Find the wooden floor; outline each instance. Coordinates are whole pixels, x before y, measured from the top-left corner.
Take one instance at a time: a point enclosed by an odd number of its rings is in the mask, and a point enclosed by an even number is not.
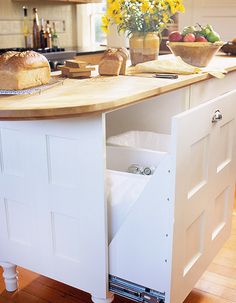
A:
[[[233,222],[232,233],[230,238],[204,274],[193,290],[183,303],[229,303],[236,302],[236,209],[233,215]],[[7,293],[4,288],[2,276],[0,278],[0,303],[53,303],[90,303],[90,295],[71,287],[20,268],[19,269],[19,291],[12,293]],[[115,303],[130,303],[132,302],[116,296]],[[0,275],[2,272],[0,269]]]

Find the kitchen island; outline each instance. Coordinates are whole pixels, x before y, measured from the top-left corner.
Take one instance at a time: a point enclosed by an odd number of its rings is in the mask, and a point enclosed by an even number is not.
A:
[[[32,96],[0,96],[0,109],[0,263],[4,269],[4,276],[7,290],[14,291],[17,287],[16,265],[18,265],[91,293],[93,302],[112,302],[112,292],[143,302],[178,303],[182,302],[230,234],[236,168],[235,129],[236,107],[236,58],[219,56],[211,62],[212,69],[225,69],[229,72],[223,80],[216,79],[206,73],[180,77],[176,80],[149,78],[131,76],[99,77],[83,80],[68,79],[59,85]],[[110,190],[107,180],[108,171],[122,173],[128,181],[134,177],[125,171],[131,163],[154,165],[156,170],[112,237],[108,238],[109,228],[108,194]],[[169,147],[163,150],[149,150],[138,147],[106,146],[106,138],[133,130],[163,135],[169,142]]]

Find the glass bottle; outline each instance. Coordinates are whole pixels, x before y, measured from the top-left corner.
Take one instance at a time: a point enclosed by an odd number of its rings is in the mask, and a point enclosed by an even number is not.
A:
[[[34,16],[33,21],[33,47],[35,48],[39,48],[40,46],[40,35],[39,20],[37,10],[37,8],[33,8],[33,12]]]
[[[24,13],[23,22],[23,31],[25,44],[25,48],[27,48],[27,49],[32,47],[32,43],[29,27],[28,11],[27,7],[23,6],[23,15]]]
[[[44,27],[44,20],[42,17],[41,21],[41,25],[40,36],[40,47],[44,49],[46,46],[45,33],[46,35]]]
[[[52,36],[52,47],[54,48],[58,48],[58,35],[56,31],[55,21],[54,23],[53,21]]]
[[[48,48],[52,48],[52,36],[50,24],[49,20],[47,20],[46,25],[46,34],[47,46]]]

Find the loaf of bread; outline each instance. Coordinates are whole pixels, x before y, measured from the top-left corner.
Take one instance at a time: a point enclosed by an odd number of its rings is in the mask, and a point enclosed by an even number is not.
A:
[[[50,79],[50,67],[47,59],[42,55],[33,51],[16,52],[10,51],[5,53],[0,56],[0,89],[9,90],[19,90],[42,85],[48,83]]]
[[[129,53],[127,49],[125,47],[121,47],[123,48],[119,48],[117,51],[119,55],[120,54],[122,56],[123,60],[120,72],[121,75],[125,75],[126,73],[126,69],[127,61],[129,57]]]
[[[120,73],[121,68],[123,61],[123,57],[118,53],[116,49],[110,49],[105,52],[103,57],[101,61],[99,63],[99,68],[98,70],[100,75],[118,76]]]
[[[234,44],[236,44],[236,38],[233,38],[231,42]]]

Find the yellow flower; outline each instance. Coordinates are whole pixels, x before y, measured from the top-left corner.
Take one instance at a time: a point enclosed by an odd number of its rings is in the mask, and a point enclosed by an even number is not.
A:
[[[157,32],[161,33],[167,25],[167,23],[171,21],[173,16],[178,12],[184,12],[185,9],[182,0],[107,0],[107,9],[106,13],[103,17],[102,22],[102,27],[104,31],[108,31],[109,25],[112,24],[116,24],[119,31],[128,31],[129,33],[138,32]]]
[[[104,26],[108,26],[109,24],[109,20],[108,16],[104,15],[103,17],[102,15],[102,25]]]
[[[119,11],[120,9],[120,1],[116,0],[114,1],[113,1],[112,5],[115,10]]]
[[[104,15],[103,17],[102,15],[102,26],[101,27],[104,32],[107,33],[109,32],[108,26],[109,26],[110,21],[108,17],[109,16]]]
[[[162,10],[166,11],[167,9],[168,11],[168,5],[167,5],[165,0],[160,0],[159,3],[160,6]]]
[[[115,23],[118,25],[122,23],[123,19],[121,14],[117,14],[114,18]]]
[[[175,14],[176,12],[176,2],[175,4],[174,0],[166,0],[166,4],[169,5],[171,12],[171,14]]]
[[[161,29],[164,29],[166,27],[165,23],[161,22],[159,25],[160,30]]]
[[[168,23],[169,19],[169,15],[168,17],[167,13],[164,12],[163,15],[163,21],[164,23]]]
[[[121,11],[121,7],[120,0],[107,0],[111,2],[108,3],[107,11],[107,15],[111,17],[112,18],[116,16],[118,13],[119,15]]]
[[[154,14],[154,7],[152,6],[149,7],[149,12],[150,14]]]
[[[179,1],[179,2],[176,6],[176,10],[183,13],[185,12],[185,8],[181,1]]]
[[[185,13],[185,8],[183,4],[181,5],[179,5],[178,10],[180,12]]]
[[[149,9],[150,8],[150,4],[148,0],[143,0],[143,3],[142,3],[140,8],[142,13],[146,13]]]
[[[108,27],[104,26],[101,26],[102,31],[106,33],[109,33],[109,31]]]
[[[184,13],[185,12],[185,8],[183,4],[182,0],[174,0],[175,4],[176,11],[183,12]]]

